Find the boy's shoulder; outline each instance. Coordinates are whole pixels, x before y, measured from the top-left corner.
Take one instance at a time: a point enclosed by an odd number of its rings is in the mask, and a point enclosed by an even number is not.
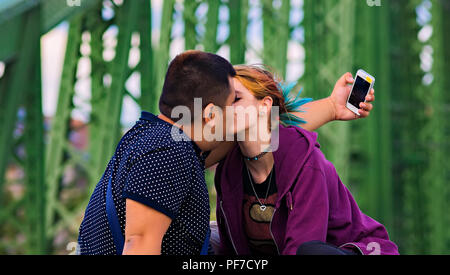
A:
[[[195,154],[195,150],[194,146],[187,136],[180,130],[167,123],[158,121],[149,121],[141,119],[123,136],[119,146],[122,146],[121,150],[130,157],[131,163],[143,156],[157,152],[165,151],[176,154],[193,155]]]

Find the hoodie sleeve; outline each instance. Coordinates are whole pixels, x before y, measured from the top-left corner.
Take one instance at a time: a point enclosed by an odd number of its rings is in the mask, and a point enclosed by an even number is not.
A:
[[[337,174],[334,167],[330,162],[326,161],[327,167],[319,166],[304,166],[292,190],[292,206],[289,212],[286,227],[285,243],[282,255],[294,255],[301,244],[310,241],[320,241],[332,244],[342,248],[360,252],[362,254],[398,254],[397,246],[390,241],[386,230],[384,226],[362,213],[349,191],[342,183]]]
[[[362,254],[367,255],[371,254],[373,255],[398,254],[398,248],[389,238],[388,234],[384,226],[378,222],[364,214],[359,208],[356,202],[350,192],[339,178],[333,165],[329,162],[327,171],[329,204],[329,216],[327,237],[327,241],[342,248],[357,250]]]

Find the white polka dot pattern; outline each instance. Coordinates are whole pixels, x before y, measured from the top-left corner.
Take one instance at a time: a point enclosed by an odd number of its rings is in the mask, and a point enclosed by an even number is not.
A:
[[[140,202],[161,212],[172,218],[172,222],[163,239],[161,250],[162,254],[171,255],[195,255],[199,254],[209,226],[209,217],[210,213],[208,193],[204,177],[204,158],[200,154],[200,150],[196,144],[190,141],[175,141],[171,136],[172,126],[149,113],[143,112],[142,117],[131,130],[126,133],[119,144],[114,155],[110,161],[103,176],[97,185],[89,201],[79,233],[80,254],[116,254],[116,250],[109,227],[106,212],[106,193],[109,177],[112,172],[112,190],[114,202],[116,207],[122,232],[125,228],[125,199],[127,198]],[[180,131],[181,135],[187,140],[189,139]]]

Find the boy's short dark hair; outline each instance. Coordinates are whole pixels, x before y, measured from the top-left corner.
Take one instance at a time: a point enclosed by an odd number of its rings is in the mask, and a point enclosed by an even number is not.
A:
[[[187,51],[177,56],[169,65],[159,103],[160,112],[164,115],[170,118],[172,109],[177,106],[185,106],[189,108],[191,112],[191,118],[194,119],[194,98],[202,98],[202,109],[210,103],[223,107],[230,93],[229,77],[233,77],[237,74],[232,65],[225,59],[217,55],[200,51]]]

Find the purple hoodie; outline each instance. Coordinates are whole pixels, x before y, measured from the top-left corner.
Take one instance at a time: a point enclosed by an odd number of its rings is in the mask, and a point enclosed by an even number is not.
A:
[[[388,234],[383,225],[362,213],[349,191],[341,181],[332,163],[326,160],[317,141],[317,134],[294,126],[284,127],[280,125],[279,134],[279,149],[273,153],[278,197],[270,226],[272,236],[276,243],[279,254],[288,255],[296,254],[298,247],[303,243],[315,240],[330,243],[340,247],[359,250],[363,254],[398,254],[398,247],[389,240]],[[219,254],[228,254],[249,255],[250,251],[244,231],[242,212],[244,193],[242,179],[242,169],[244,164],[239,146],[236,146],[217,167],[215,177],[215,184],[217,192],[217,219],[221,243]]]

